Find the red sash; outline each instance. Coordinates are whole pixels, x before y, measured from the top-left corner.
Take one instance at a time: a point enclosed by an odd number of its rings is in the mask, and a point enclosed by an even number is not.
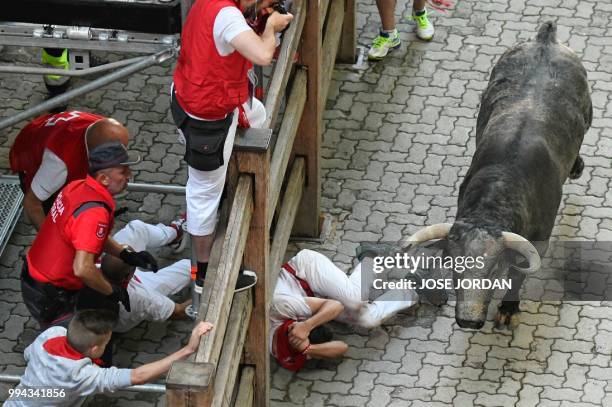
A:
[[[315,297],[315,296],[307,281],[304,280],[297,276],[297,274],[295,270],[289,263],[286,263],[281,267],[285,270],[290,274],[293,275],[300,285],[304,290],[309,297]]]

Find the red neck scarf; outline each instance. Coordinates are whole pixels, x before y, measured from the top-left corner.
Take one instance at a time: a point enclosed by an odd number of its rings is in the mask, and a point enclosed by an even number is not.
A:
[[[66,336],[58,336],[60,337],[55,337],[48,340],[43,344],[43,347],[50,355],[62,357],[73,360],[80,360],[85,358],[88,356],[85,356],[72,347],[68,342]],[[95,364],[99,366],[103,366],[102,360],[98,358],[90,358]]]

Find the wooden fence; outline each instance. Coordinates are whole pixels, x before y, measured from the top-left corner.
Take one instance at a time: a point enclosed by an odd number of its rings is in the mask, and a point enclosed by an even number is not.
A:
[[[278,136],[270,138],[270,132],[251,132],[238,135],[228,173],[229,197],[222,206],[205,285],[202,294],[198,318],[212,323],[214,327],[210,334],[203,337],[195,357],[173,364],[167,379],[167,404],[172,407],[191,406],[267,406],[269,401],[270,379],[268,327],[268,309],[290,235],[318,236],[320,225],[320,154],[322,131],[322,114],[335,61],[355,62],[355,0],[295,0],[292,11],[295,17],[285,34],[266,94],[265,105],[268,116],[265,127],[274,129],[280,116]],[[252,289],[234,295],[234,287],[241,263],[246,269],[256,271],[259,283]],[[280,114],[284,100],[284,114]]]

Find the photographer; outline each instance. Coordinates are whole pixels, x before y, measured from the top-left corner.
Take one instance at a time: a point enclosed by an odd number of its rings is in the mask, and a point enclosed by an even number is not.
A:
[[[273,0],[198,0],[190,11],[181,35],[181,50],[174,76],[171,94],[171,108],[174,120],[186,145],[185,159],[188,165],[188,178],[186,188],[187,218],[186,229],[191,235],[197,261],[198,286],[205,277],[214,235],[216,217],[237,127],[257,127],[263,125],[266,113],[262,103],[252,97],[252,89],[249,85],[248,72],[254,64],[267,66],[271,63],[276,46],[276,34],[286,28],[294,16],[273,11],[268,16],[262,32],[259,36],[247,22],[245,15],[251,20],[250,25],[257,26],[260,16],[275,4]],[[238,278],[237,289],[249,287],[255,283],[255,277],[242,272]]]

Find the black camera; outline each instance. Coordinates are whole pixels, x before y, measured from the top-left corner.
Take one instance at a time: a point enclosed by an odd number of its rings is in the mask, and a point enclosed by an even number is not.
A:
[[[287,10],[285,4],[285,0],[279,0],[274,4],[273,9],[276,11],[280,14],[287,14]],[[283,34],[289,27],[289,25],[288,25],[279,33]]]
[[[286,9],[284,0],[280,0],[276,2],[273,7],[274,10],[281,14],[287,14],[287,9]]]

